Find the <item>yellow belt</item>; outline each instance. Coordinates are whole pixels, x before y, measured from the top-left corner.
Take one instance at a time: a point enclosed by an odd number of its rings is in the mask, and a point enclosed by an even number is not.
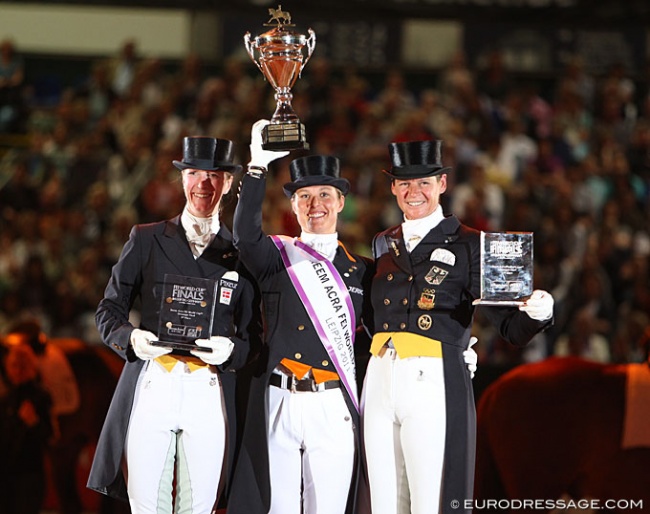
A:
[[[418,334],[407,332],[381,332],[375,334],[372,340],[370,351],[372,355],[377,356],[382,348],[387,342],[391,341],[399,357],[404,358],[417,356],[438,357],[442,357],[442,342]]]
[[[170,373],[178,361],[183,362],[187,365],[190,372],[206,367],[211,366],[195,356],[183,356],[168,354],[166,354],[154,359],[159,363]]]

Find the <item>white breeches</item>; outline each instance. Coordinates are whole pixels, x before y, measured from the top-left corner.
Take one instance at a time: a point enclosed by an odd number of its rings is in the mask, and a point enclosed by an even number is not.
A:
[[[190,373],[185,364],[180,362],[169,372],[155,361],[149,361],[144,367],[138,379],[125,446],[128,493],[132,514],[172,514],[172,502],[176,502],[176,514],[210,514],[216,500],[224,460],[226,436],[226,423],[219,377],[210,367],[201,368]],[[173,486],[174,470],[176,470],[176,487],[174,500]]]
[[[268,438],[271,491],[271,506],[269,514],[344,514],[350,488],[354,464],[355,447],[353,422],[340,388],[319,392],[294,392],[269,385],[267,398],[268,412]]]
[[[385,349],[382,357],[374,356],[370,359],[363,389],[364,398],[362,411],[365,448],[368,470],[372,510],[373,514],[434,514],[439,512],[439,508],[446,432],[445,390],[442,358],[432,357],[415,357],[400,359],[394,349]]]

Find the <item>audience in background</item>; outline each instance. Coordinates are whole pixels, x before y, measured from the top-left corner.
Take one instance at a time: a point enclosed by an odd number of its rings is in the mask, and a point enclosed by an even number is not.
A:
[[[7,132],[16,131],[20,126],[23,109],[22,87],[24,83],[24,62],[22,57],[17,53],[13,42],[9,39],[5,39],[0,42],[0,133]]]
[[[0,380],[6,384],[6,392],[0,398],[0,467],[3,478],[0,484],[3,512],[7,514],[39,514],[46,492],[45,453],[50,438],[53,432],[51,418],[51,398],[40,382],[36,356],[28,344],[20,343],[1,348],[0,357],[1,373]]]
[[[401,222],[379,170],[388,165],[387,142],[403,138],[444,138],[446,160],[456,171],[444,200],[469,224],[493,231],[522,230],[535,232],[535,287],[551,291],[556,299],[556,323],[533,352],[522,354],[528,359],[539,359],[574,348],[575,329],[589,321],[592,341],[599,341],[598,357],[620,362],[642,359],[637,342],[650,323],[650,99],[648,87],[617,65],[601,74],[590,73],[578,57],[571,59],[557,77],[535,85],[508,70],[504,57],[496,51],[479,66],[459,51],[445,68],[411,81],[409,74],[396,69],[373,75],[336,67],[323,58],[313,59],[296,85],[294,105],[306,127],[313,151],[339,156],[355,200],[341,215],[340,234],[357,252],[369,255],[370,235]],[[116,259],[116,251],[126,239],[125,225],[157,219],[176,209],[182,188],[167,164],[184,136],[197,134],[237,140],[240,151],[246,152],[252,121],[269,116],[274,109],[273,90],[251,63],[229,59],[212,72],[195,54],[176,64],[138,58],[135,41],[127,41],[118,56],[90,64],[87,81],[63,91],[56,106],[44,108],[33,102],[23,120],[27,136],[24,147],[0,148],[0,334],[13,317],[28,309],[38,316],[51,337],[76,333],[90,343],[99,342],[92,319],[104,280]],[[270,176],[264,217],[267,233],[299,234],[280,191],[289,176],[285,165]],[[512,365],[521,362],[522,353],[510,353],[479,316],[475,325],[482,362]],[[4,78],[8,61],[23,69],[10,42],[3,42],[1,71]],[[224,211],[224,221],[230,225],[233,205]],[[240,154],[237,162],[248,162],[248,155]]]

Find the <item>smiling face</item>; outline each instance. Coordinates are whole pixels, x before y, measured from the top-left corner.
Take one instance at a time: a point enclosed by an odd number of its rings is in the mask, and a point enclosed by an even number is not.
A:
[[[326,234],[335,233],[338,213],[342,211],[345,202],[345,198],[339,190],[333,186],[321,185],[315,185],[298,189],[291,198],[292,209],[296,216],[299,224],[304,232],[316,234]]]
[[[187,203],[188,211],[193,215],[200,218],[209,217],[217,213],[222,196],[228,193],[232,185],[233,177],[231,173],[223,171],[206,171],[194,169],[185,169],[182,173],[183,188]]]
[[[440,195],[447,189],[447,174],[423,178],[403,180],[395,179],[391,185],[391,191],[396,198],[399,207],[404,214],[406,219],[411,220],[424,218],[435,211],[439,204]]]

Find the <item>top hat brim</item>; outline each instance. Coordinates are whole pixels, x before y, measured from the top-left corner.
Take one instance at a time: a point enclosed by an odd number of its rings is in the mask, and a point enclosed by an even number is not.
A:
[[[450,167],[445,167],[421,165],[413,165],[411,166],[394,167],[390,170],[383,170],[381,171],[393,179],[402,180],[425,178],[450,173],[453,169]]]
[[[284,184],[283,189],[287,197],[291,197],[298,189],[311,186],[322,185],[332,186],[340,190],[344,196],[349,192],[350,184],[347,179],[333,177],[325,175],[313,175],[303,177],[296,181]]]
[[[212,162],[210,166],[204,166],[198,163],[189,163],[181,161],[173,160],[172,162],[175,167],[180,170],[189,169],[196,169],[204,171],[225,171],[232,172],[236,173],[242,170],[242,166],[228,163],[219,164],[218,162],[216,168]]]

